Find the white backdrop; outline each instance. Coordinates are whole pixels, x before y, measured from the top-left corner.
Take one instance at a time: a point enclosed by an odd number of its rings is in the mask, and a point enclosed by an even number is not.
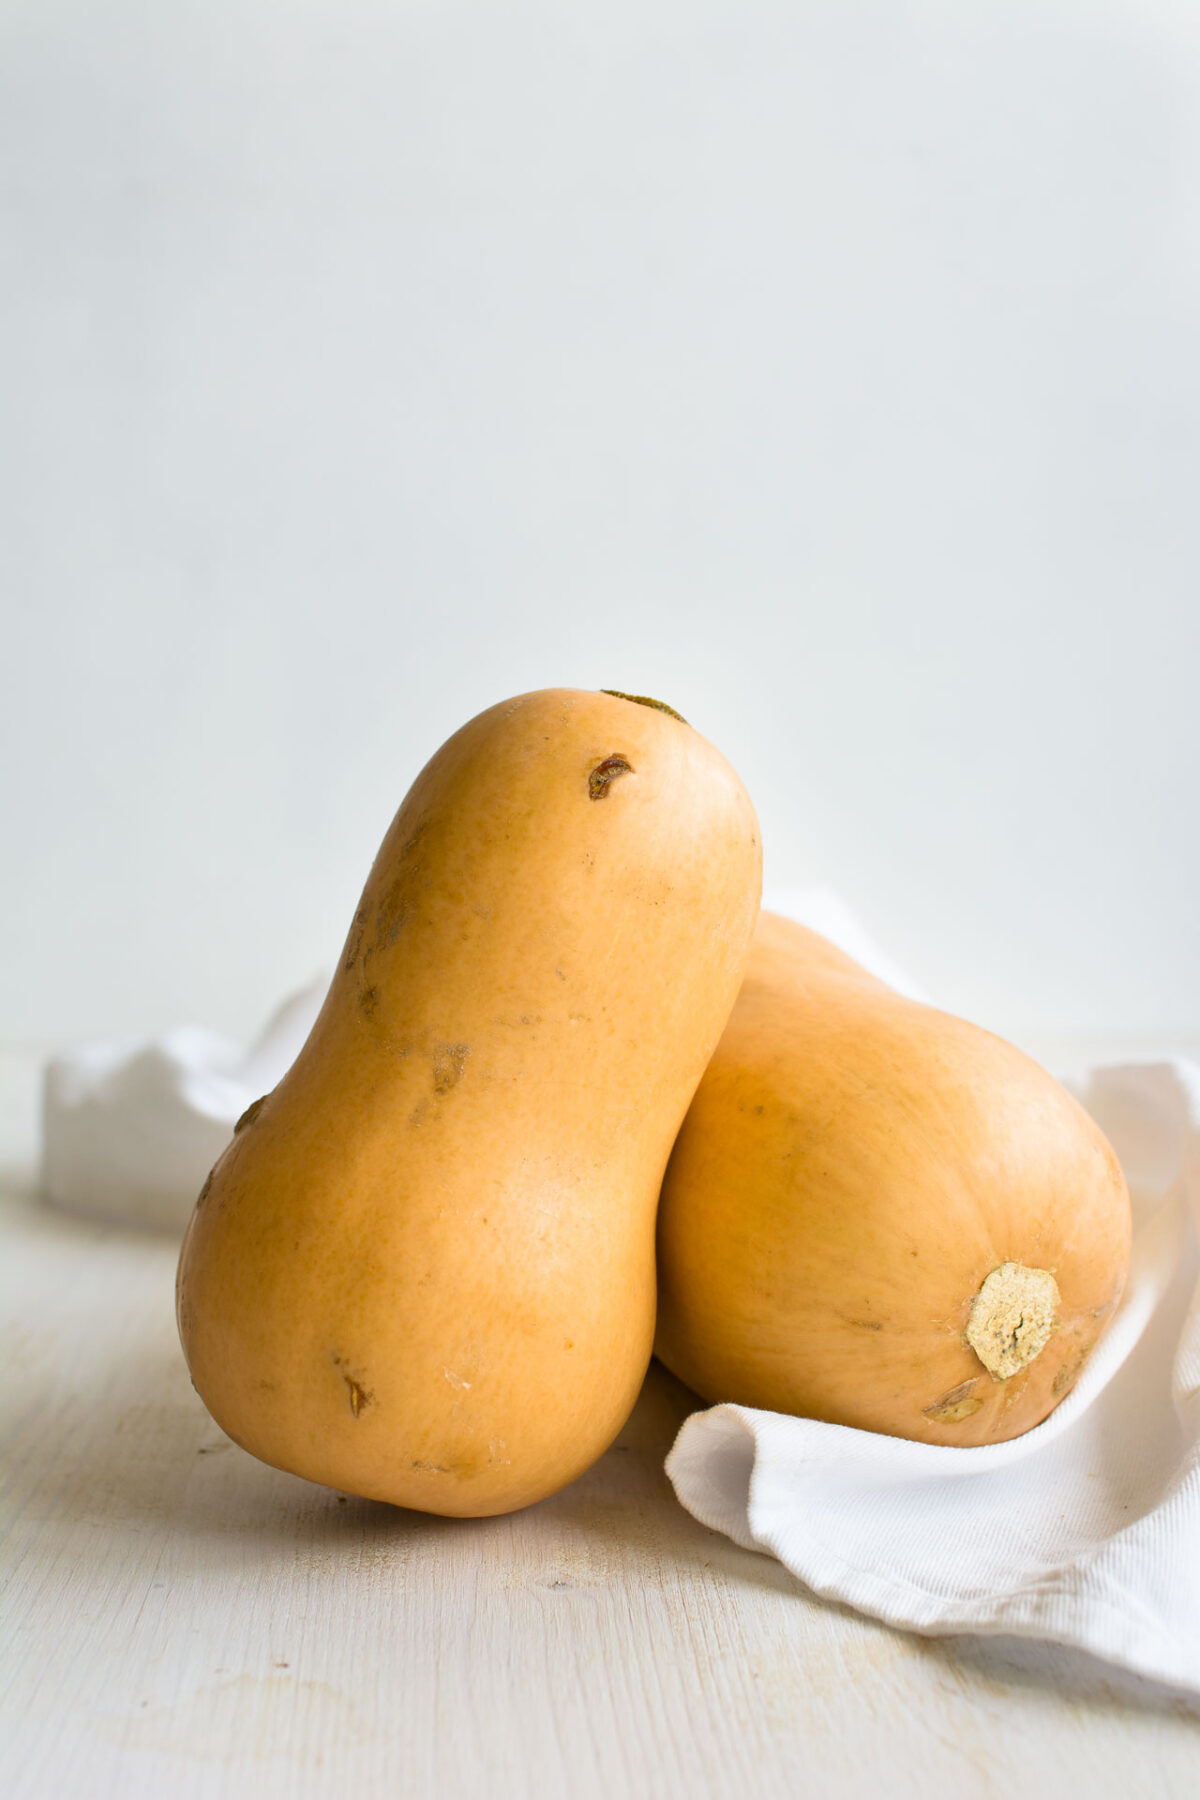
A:
[[[1010,1033],[1100,1029],[1145,1037],[1194,1030],[1200,1017],[1199,681],[1200,665],[1200,12],[1191,0],[504,0],[5,0],[1,12],[4,286],[5,921],[3,1035],[49,1041],[198,1020],[247,1032],[282,990],[333,959],[378,840],[416,768],[463,718],[503,695],[542,685],[612,686],[664,696],[727,751],[757,797],[774,888],[827,880],[941,1001]]]

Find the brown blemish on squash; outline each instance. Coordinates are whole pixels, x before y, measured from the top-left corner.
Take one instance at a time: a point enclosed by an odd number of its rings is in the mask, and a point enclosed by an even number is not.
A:
[[[377,1008],[379,999],[379,991],[377,986],[372,985],[364,989],[359,996],[360,1007],[365,1017],[369,1019],[373,1016]]]
[[[1095,1343],[1094,1339],[1083,1346],[1073,1358],[1064,1363],[1057,1372],[1052,1383],[1052,1394],[1056,1400],[1061,1398],[1074,1386]]]
[[[395,943],[411,914],[412,904],[408,891],[409,884],[406,879],[393,885],[378,907],[376,934],[376,947],[389,947]]]
[[[451,1468],[446,1465],[439,1465],[417,1459],[413,1459],[410,1466],[419,1472],[452,1473]]]
[[[443,1046],[435,1057],[433,1068],[434,1092],[440,1095],[447,1093],[457,1085],[462,1076],[470,1051],[469,1045],[460,1043]]]
[[[979,1377],[972,1377],[950,1389],[923,1410],[924,1416],[937,1423],[956,1423],[976,1413],[984,1404],[983,1399],[973,1393]]]
[[[365,1384],[347,1372],[345,1358],[335,1352],[330,1352],[330,1360],[340,1373],[347,1388],[351,1412],[355,1418],[360,1417],[365,1408],[374,1401],[373,1391],[367,1388]]]
[[[425,834],[428,827],[428,819],[422,819],[414,828],[402,846],[400,853],[402,857],[411,854]]]
[[[211,1189],[215,1171],[215,1164],[206,1177],[197,1199],[196,1205],[199,1206],[205,1201]]]
[[[393,945],[418,909],[419,895],[432,885],[427,863],[415,855],[415,851],[427,828],[422,822],[410,835],[398,853],[398,862],[376,905],[373,950],[383,950]],[[363,959],[364,967],[372,952],[368,950]]]
[[[998,1265],[985,1279],[973,1299],[965,1333],[966,1341],[990,1374],[998,1381],[1005,1381],[1035,1359],[1045,1347],[1054,1328],[1060,1301],[1059,1289],[1052,1273],[1010,1261]]]
[[[343,966],[346,971],[352,969],[360,951],[367,918],[366,908],[360,907],[356,913],[348,936]]]
[[[602,689],[601,693],[662,712],[682,723],[688,723],[681,714],[666,703],[652,697],[628,694],[618,690]]]
[[[1089,1310],[1088,1316],[1099,1321],[1108,1317],[1116,1308],[1121,1298],[1124,1287],[1123,1279],[1118,1281],[1109,1298],[1099,1306]]]
[[[590,800],[598,800],[607,796],[611,783],[622,774],[634,772],[632,765],[622,756],[615,754],[603,759],[588,775],[588,792]]]
[[[270,1096],[264,1095],[251,1104],[240,1116],[234,1127],[234,1135],[237,1136],[242,1130],[250,1125],[258,1115],[266,1100]]]

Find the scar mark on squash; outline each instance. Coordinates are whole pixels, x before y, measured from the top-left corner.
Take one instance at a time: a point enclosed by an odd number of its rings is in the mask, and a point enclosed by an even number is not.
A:
[[[648,696],[628,694],[619,690],[601,689],[602,694],[621,699],[662,712],[682,723],[688,723],[681,714],[665,702]]]
[[[215,1164],[206,1177],[197,1199],[196,1205],[199,1206],[205,1201],[211,1189],[215,1171]]]
[[[420,1472],[451,1473],[450,1465],[439,1465],[414,1458],[411,1462],[411,1468]]]
[[[348,972],[353,966],[360,951],[367,918],[367,910],[361,906],[356,913],[348,937],[343,966]]]
[[[411,898],[406,891],[407,883],[397,883],[381,901],[377,917],[376,943],[380,947],[387,947],[394,944],[408,921],[412,910]]]
[[[855,1318],[847,1321],[851,1326],[874,1332],[880,1332],[883,1328],[883,1322],[879,1320],[872,1320]]]
[[[360,1381],[346,1371],[345,1358],[335,1352],[330,1352],[330,1359],[334,1365],[338,1369],[347,1388],[351,1412],[355,1418],[360,1417],[365,1408],[374,1401],[374,1393]]]
[[[258,1115],[269,1095],[264,1095],[252,1103],[240,1116],[234,1127],[234,1136],[238,1135],[242,1130],[250,1125]]]
[[[982,1407],[984,1401],[973,1393],[978,1378],[969,1378],[946,1392],[929,1406],[923,1409],[924,1416],[937,1423],[956,1423],[972,1415]]]
[[[372,985],[364,989],[359,996],[359,1005],[365,1017],[370,1019],[377,1009],[379,998],[379,991],[377,986]]]
[[[1052,1383],[1052,1393],[1055,1399],[1059,1399],[1073,1387],[1094,1345],[1094,1339],[1081,1348],[1073,1359],[1065,1363],[1057,1372]]]
[[[447,1093],[457,1085],[462,1076],[470,1051],[470,1045],[461,1043],[443,1046],[435,1057],[433,1068],[434,1092],[440,1095]]]
[[[601,761],[590,773],[588,779],[588,791],[590,800],[598,800],[607,796],[611,782],[625,773],[635,772],[632,765],[622,756],[614,754]]]

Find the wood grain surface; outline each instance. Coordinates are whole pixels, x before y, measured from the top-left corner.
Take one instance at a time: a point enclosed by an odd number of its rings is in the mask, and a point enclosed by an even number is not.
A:
[[[661,1462],[693,1398],[656,1366],[618,1444],[583,1478],[552,1500],[507,1519],[452,1522],[347,1498],[266,1468],[232,1445],[210,1422],[181,1363],[173,1319],[174,1243],[61,1216],[38,1201],[30,1164],[36,1060],[12,1055],[4,1063],[3,1250],[6,1492],[4,1729],[7,1794],[114,1800],[337,1796],[540,1797],[918,1797],[1189,1796],[1200,1794],[1200,1705],[1067,1651],[1004,1640],[910,1638],[808,1597],[774,1560],[743,1551],[694,1522],[673,1499]]]

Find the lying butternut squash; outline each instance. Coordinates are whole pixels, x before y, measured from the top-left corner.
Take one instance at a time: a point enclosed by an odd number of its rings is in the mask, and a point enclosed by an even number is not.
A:
[[[403,802],[374,864],[321,1015],[290,1073],[247,1113],[202,1193],[182,1249],[178,1282],[179,1329],[194,1383],[220,1426],[258,1458],[321,1483],[440,1514],[505,1512],[551,1493],[592,1463],[630,1412],[649,1359],[654,1321],[654,1213],[670,1146],[739,989],[759,903],[758,825],[743,786],[718,752],[668,708],[612,695],[553,689],[506,702],[473,719],[432,758]]]
[[[1128,1194],[1116,1158],[1098,1128],[1068,1093],[1028,1057],[984,1030],[901,997],[811,931],[764,913],[741,994],[681,1130],[665,1179],[659,1218],[660,1298],[657,1355],[702,1396],[935,1443],[973,1445],[1017,1436],[1044,1418],[1070,1389],[1120,1299],[1131,1241]]]

